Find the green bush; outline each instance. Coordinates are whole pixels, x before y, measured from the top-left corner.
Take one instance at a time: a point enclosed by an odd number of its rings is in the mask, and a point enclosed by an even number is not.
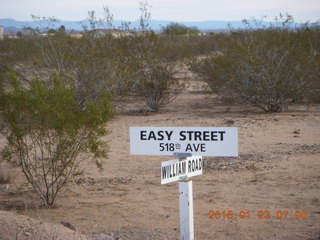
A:
[[[217,93],[226,98],[232,99],[238,102],[249,103],[262,109],[266,112],[274,112],[281,111],[283,107],[289,99],[293,99],[297,101],[309,100],[319,92],[319,76],[320,72],[319,63],[320,45],[319,30],[315,28],[310,28],[307,25],[297,29],[292,29],[280,27],[270,27],[267,29],[262,29],[246,31],[237,31],[231,32],[231,35],[220,40],[219,47],[221,54],[213,54],[203,59],[195,61],[192,67],[193,71],[197,72],[208,84],[213,92]]]
[[[167,35],[197,35],[201,32],[196,28],[198,27],[188,27],[182,24],[176,23],[171,23],[165,27],[162,27],[162,32]]]
[[[23,84],[15,77],[11,75],[11,81],[0,91],[0,131],[6,136],[7,142],[5,149],[1,152],[2,158],[19,166],[45,205],[52,205],[60,189],[76,175],[82,173],[80,163],[86,159],[94,159],[98,167],[102,167],[99,159],[106,156],[107,150],[105,144],[99,138],[107,134],[105,124],[113,114],[113,109],[110,96],[102,95],[94,102],[88,100],[84,106],[77,101],[76,91],[72,86],[71,81],[66,81],[55,76],[47,82],[36,79],[32,80],[30,85]]]

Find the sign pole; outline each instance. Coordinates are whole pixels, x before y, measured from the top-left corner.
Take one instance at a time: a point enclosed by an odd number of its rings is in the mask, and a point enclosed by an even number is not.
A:
[[[187,179],[187,177],[182,177],[184,178],[180,178],[179,185],[179,194],[180,216],[180,240],[194,240],[194,226],[193,205],[193,188],[192,181]],[[186,159],[186,157],[190,156],[191,154],[176,153],[174,154],[179,156],[179,161],[182,161]]]
[[[179,184],[179,190],[180,212],[180,240],[194,240],[194,229],[193,208],[193,196],[192,181],[190,180],[188,181],[180,181]]]

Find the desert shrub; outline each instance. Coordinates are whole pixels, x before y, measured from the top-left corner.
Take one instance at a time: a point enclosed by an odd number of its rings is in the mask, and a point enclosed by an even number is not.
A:
[[[6,78],[8,72],[15,72],[17,76],[21,77],[22,78],[26,78],[25,73],[16,71],[17,68],[21,67],[20,63],[25,61],[27,58],[35,53],[35,47],[33,42],[25,38],[16,39],[12,39],[6,38],[2,41],[0,41],[0,81],[1,81]]]
[[[306,99],[310,99],[313,91],[318,92],[319,86],[317,86],[319,77],[319,56],[320,52],[319,35],[319,30],[307,27],[307,25],[296,29],[291,29],[282,26],[278,27],[271,26],[266,29],[253,29],[246,31],[233,31],[229,36],[219,43],[219,47],[222,54],[217,55],[213,54],[208,56],[204,59],[196,60],[192,66],[193,71],[197,72],[208,84],[212,91],[219,94],[224,97],[238,102],[249,103],[262,109],[266,112],[274,112],[281,111],[288,99],[302,100]]]
[[[151,32],[152,33],[145,33],[144,36],[133,38],[127,56],[134,56],[130,58],[132,68],[131,87],[131,92],[142,97],[145,101],[146,105],[153,111],[159,111],[165,107],[181,93],[185,86],[184,82],[174,77],[174,74],[179,71],[179,59],[183,57],[172,54],[174,51],[175,53],[174,46],[169,38],[164,38]]]
[[[171,35],[198,35],[200,32],[197,27],[188,27],[182,24],[172,22],[168,25],[164,27],[162,27],[162,31],[164,34]]]
[[[100,137],[106,135],[105,124],[113,114],[113,109],[110,96],[106,94],[93,101],[87,101],[85,105],[79,103],[76,96],[76,91],[71,80],[61,79],[56,76],[46,81],[35,79],[31,81],[29,86],[14,76],[11,76],[11,81],[0,91],[0,111],[1,133],[5,135],[7,140],[6,148],[0,153],[3,159],[18,165],[45,205],[52,205],[59,191],[75,176],[82,173],[80,163],[86,159],[93,159],[99,168],[103,167],[99,159],[106,157],[107,149]]]
[[[311,102],[320,103],[320,80],[319,82],[320,76],[320,26],[319,22],[310,26],[306,25],[300,30],[303,46],[301,50],[307,57],[305,58],[303,63],[303,67],[305,71],[305,75],[303,79],[306,83],[306,92],[304,97],[307,101]]]
[[[184,57],[183,52],[176,48],[177,44],[172,39],[161,37],[150,31],[139,34],[118,38],[113,38],[110,34],[99,38],[95,38],[89,35],[81,39],[73,39],[65,34],[58,33],[45,37],[24,39],[21,41],[14,42],[17,46],[16,48],[12,47],[10,65],[8,61],[4,61],[2,75],[5,76],[12,72],[20,79],[26,82],[30,82],[34,76],[45,79],[53,73],[57,74],[62,78],[66,77],[74,79],[74,86],[78,100],[83,106],[89,99],[93,101],[105,92],[118,96],[129,94],[139,95],[146,101],[146,105],[154,111],[163,108],[178,95],[182,91],[177,91],[177,87],[180,89],[183,85],[178,81],[173,78],[174,70],[173,66],[174,62]],[[33,46],[27,50],[31,53],[23,58],[19,58],[20,53],[25,46]],[[8,44],[3,48],[10,53]],[[2,59],[8,59],[8,56],[4,55]],[[157,94],[151,97],[152,93]]]
[[[3,48],[10,54],[0,56],[4,61],[0,65],[0,69],[3,79],[13,73],[20,79],[28,83],[36,76],[42,79],[47,79],[53,72],[63,78],[72,78],[78,101],[83,105],[89,100],[95,101],[103,92],[108,92],[116,96],[120,96],[128,94],[140,95],[146,102],[146,105],[153,110],[159,110],[164,107],[182,91],[177,91],[177,87],[180,89],[183,85],[172,77],[175,72],[173,66],[175,61],[185,57],[176,47],[176,43],[171,39],[162,37],[148,31],[144,34],[125,37],[117,39],[110,36],[106,36],[99,38],[85,37],[81,39],[74,39],[64,34],[57,34],[50,36],[39,38],[22,39],[18,41],[10,43],[12,46],[7,43]],[[27,46],[31,46],[26,51],[30,53],[22,58],[18,58]],[[157,94],[151,97],[152,93]]]
[[[142,68],[141,72],[136,78],[135,86],[134,87],[134,91],[144,98],[147,105],[152,111],[158,111],[162,109],[166,106],[172,101],[181,93],[184,88],[185,84],[174,77],[174,66],[170,65],[165,62],[156,59],[148,61]]]
[[[90,100],[94,101],[106,92],[117,94],[124,91],[125,86],[124,79],[129,79],[125,67],[126,63],[122,61],[116,53],[114,41],[111,36],[107,36],[102,39],[94,39],[90,38],[76,39],[72,38],[66,34],[57,32],[55,34],[43,37],[27,37],[6,42],[3,46],[4,52],[0,54],[0,58],[4,60],[0,65],[0,74],[4,79],[12,73],[18,78],[26,82],[31,82],[35,76],[44,80],[48,80],[52,74],[56,74],[62,78],[72,78],[77,98],[84,106],[86,101]]]
[[[91,32],[104,24],[103,20],[95,18],[95,13],[91,11],[88,18],[90,26],[85,27],[85,33],[83,38],[79,39],[72,38],[56,26],[54,19],[39,18],[34,17],[41,27],[34,29],[28,29],[34,34],[24,35],[20,38],[0,44],[0,49],[5,51],[0,52],[0,71],[1,79],[10,78],[11,73],[28,84],[35,76],[46,81],[52,74],[56,74],[61,78],[72,78],[77,100],[84,108],[87,101],[94,101],[106,92],[118,97],[128,94],[141,96],[151,110],[157,111],[163,108],[182,92],[183,82],[173,77],[177,70],[175,62],[180,62],[192,54],[196,46],[201,46],[184,36],[160,36],[154,33],[148,26],[149,15],[147,2],[141,2],[140,6],[141,14],[139,31],[134,31],[128,36],[116,38],[109,34],[96,38]],[[106,6],[106,25],[112,26],[112,16]],[[38,34],[50,29],[50,34],[42,37]],[[131,31],[127,25],[124,30]]]

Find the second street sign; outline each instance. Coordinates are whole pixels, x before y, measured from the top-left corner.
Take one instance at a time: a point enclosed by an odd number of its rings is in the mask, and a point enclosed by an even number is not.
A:
[[[209,127],[134,127],[130,127],[130,152],[134,155],[165,155],[186,154],[202,156],[227,156],[234,157],[238,156],[238,129],[231,127],[220,128],[220,127],[213,128]]]
[[[192,156],[180,161],[179,159],[176,159],[168,161],[162,162],[161,167],[161,184],[165,184],[173,182],[180,180],[184,177],[188,178],[202,174],[203,164],[202,157],[200,156]]]

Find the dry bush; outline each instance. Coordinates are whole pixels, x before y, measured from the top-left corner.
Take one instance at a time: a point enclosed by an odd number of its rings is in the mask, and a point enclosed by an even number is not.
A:
[[[153,111],[158,111],[164,108],[178,96],[182,92],[185,87],[184,82],[180,81],[174,77],[175,72],[173,67],[167,63],[160,60],[156,60],[152,61],[149,61],[144,68],[141,75],[137,79],[134,90],[136,93],[143,97],[148,107]]]

